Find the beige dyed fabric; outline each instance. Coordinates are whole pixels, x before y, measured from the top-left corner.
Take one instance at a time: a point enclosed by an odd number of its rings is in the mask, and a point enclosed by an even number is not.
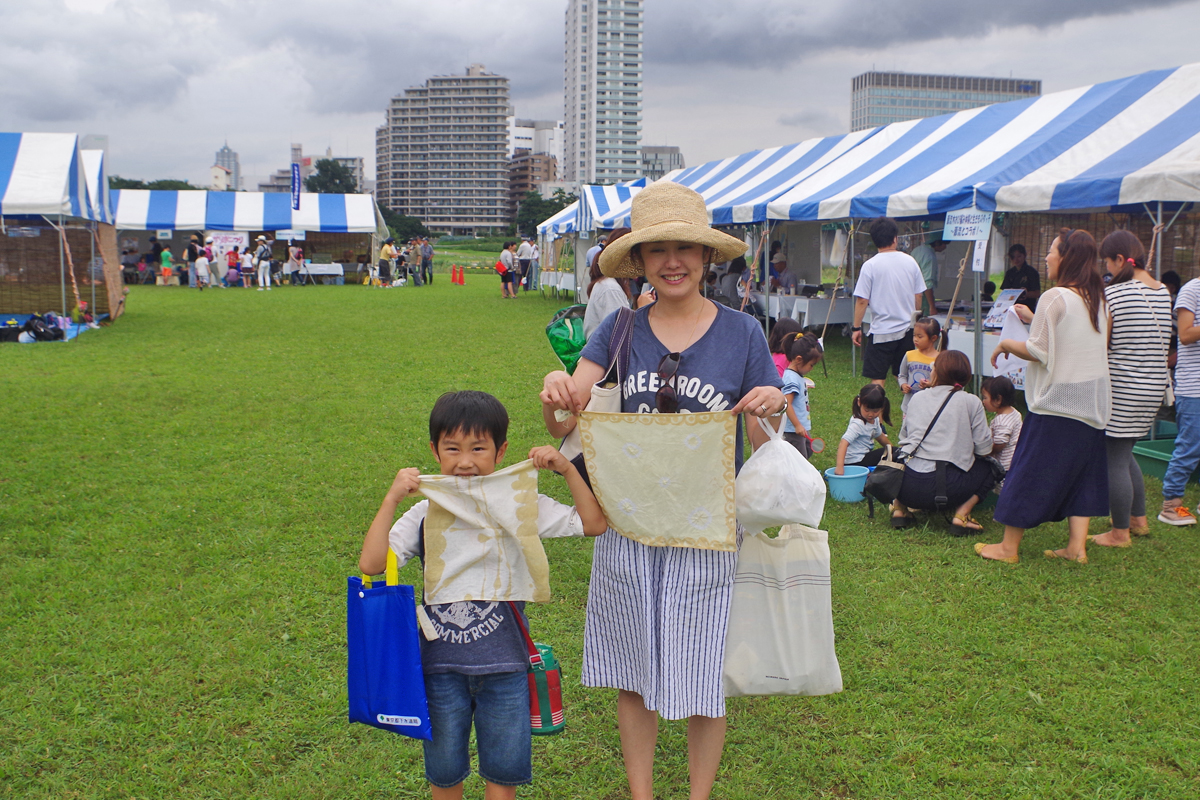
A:
[[[538,532],[538,495],[537,470],[530,459],[485,476],[461,477],[440,475],[420,476],[419,491],[431,501],[425,520],[424,603],[437,604],[467,601],[523,601],[544,602],[550,599],[548,563]]]
[[[612,528],[626,537],[646,545],[684,547],[731,551],[737,550],[734,487],[736,418],[727,412],[664,414],[598,413],[584,411],[580,416],[579,426],[585,460],[594,492]]]

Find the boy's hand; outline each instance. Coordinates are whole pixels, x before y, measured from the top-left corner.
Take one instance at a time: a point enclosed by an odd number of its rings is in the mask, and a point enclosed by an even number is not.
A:
[[[548,469],[560,474],[564,473],[571,465],[569,460],[564,457],[558,449],[551,445],[546,445],[531,449],[528,456],[538,469]]]
[[[906,383],[901,384],[901,393],[907,394],[911,392],[912,388],[910,384]]]
[[[387,494],[387,499],[397,503],[409,496],[418,493],[420,471],[416,468],[405,468],[398,472]]]
[[[919,388],[924,389],[930,388],[931,385],[928,379],[923,378],[918,381]]]

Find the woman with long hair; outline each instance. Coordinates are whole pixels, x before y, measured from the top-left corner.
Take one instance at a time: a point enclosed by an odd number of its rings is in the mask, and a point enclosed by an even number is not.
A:
[[[1017,564],[1019,546],[1026,529],[1051,521],[1068,520],[1069,540],[1065,549],[1045,550],[1046,557],[1087,563],[1086,542],[1089,519],[1108,512],[1108,481],[1104,431],[1110,417],[1110,385],[1107,348],[1109,326],[1095,240],[1087,231],[1063,229],[1051,244],[1045,260],[1049,279],[1057,285],[1040,296],[1027,343],[1003,339],[992,355],[993,367],[1001,354],[1010,354],[1029,361],[1024,382],[1028,411],[1010,470],[993,516],[1006,526],[1002,542],[993,544],[976,543],[976,552],[985,559]]]
[[[630,307],[632,299],[627,279],[604,276],[599,261],[603,251],[599,251],[593,257],[589,272],[590,282],[587,291],[587,305],[584,318],[584,335],[588,338],[608,315],[622,307]],[[613,229],[609,235],[607,247],[631,230],[627,227]]]
[[[1171,295],[1166,286],[1153,278],[1145,268],[1145,251],[1137,236],[1125,229],[1108,234],[1098,250],[1112,281],[1105,291],[1111,330],[1108,359],[1112,394],[1111,414],[1106,430],[1109,501],[1112,526],[1108,532],[1089,538],[1089,542],[1104,546],[1127,547],[1132,543],[1131,534],[1144,536],[1149,533],[1143,475],[1132,453],[1133,445],[1148,432],[1161,405],[1168,385],[1167,359],[1173,324]]]

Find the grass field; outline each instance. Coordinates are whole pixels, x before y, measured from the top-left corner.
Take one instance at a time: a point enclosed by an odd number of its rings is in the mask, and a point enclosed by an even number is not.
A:
[[[554,360],[541,330],[559,303],[532,294],[501,303],[496,278],[468,276],[468,285],[378,290],[355,286],[208,291],[135,286],[120,322],[68,344],[0,347],[5,412],[0,493],[0,792],[4,798],[411,798],[425,795],[419,743],[345,721],[344,577],[354,571],[363,533],[398,467],[435,468],[427,447],[427,410],[446,389],[476,388],[494,392],[512,413],[510,463],[546,440],[535,395]],[[734,699],[716,798],[1186,798],[1200,796],[1200,713],[1197,531],[1158,525],[1130,550],[1092,549],[1089,567],[1042,560],[1041,550],[1066,543],[1063,523],[1029,532],[1020,566],[984,563],[940,521],[899,533],[866,516],[866,507],[830,502],[825,515],[833,558],[834,615],[846,691],[833,697]],[[535,783],[518,794],[531,798],[627,798],[615,720],[615,692],[579,686],[582,633],[591,544],[581,540],[548,540],[554,600],[530,609],[535,636],[553,644],[565,668],[567,732],[534,742]],[[860,379],[850,376],[848,341],[831,335],[827,377],[814,370],[814,429],[832,443],[842,433]],[[661,725],[656,783],[662,798],[687,797],[684,723]],[[565,499],[561,478],[546,476],[541,490]],[[482,783],[472,777],[466,796],[482,798]],[[988,521],[984,538],[997,540],[999,527]],[[1159,501],[1159,484],[1149,479],[1151,503]],[[833,446],[814,463],[831,465]]]

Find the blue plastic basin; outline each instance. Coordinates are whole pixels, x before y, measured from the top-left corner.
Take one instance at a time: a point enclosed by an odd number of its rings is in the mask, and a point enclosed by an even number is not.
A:
[[[870,470],[866,467],[849,465],[844,467],[844,475],[836,475],[834,466],[825,470],[824,474],[829,486],[830,493],[835,500],[848,503],[854,503],[864,500],[863,489]]]

